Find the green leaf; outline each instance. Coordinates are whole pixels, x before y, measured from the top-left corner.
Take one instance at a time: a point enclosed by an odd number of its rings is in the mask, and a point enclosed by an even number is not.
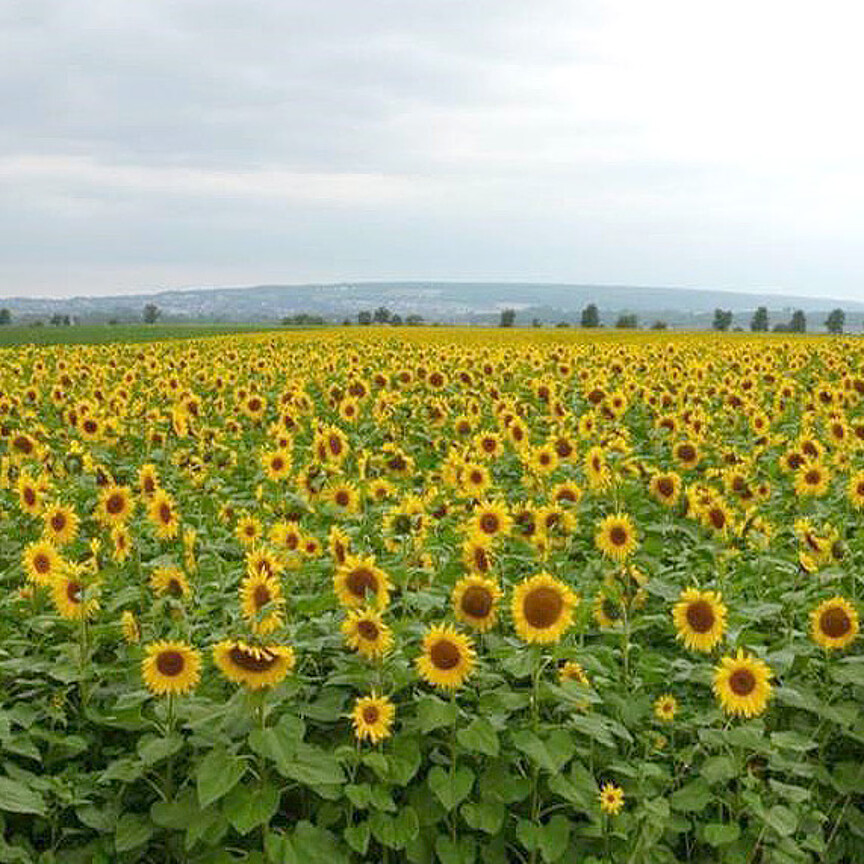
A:
[[[138,741],[137,751],[144,765],[151,766],[177,753],[183,746],[184,740],[179,734],[173,733],[165,737],[147,736]]]
[[[397,786],[406,786],[415,775],[419,769],[422,761],[420,747],[417,737],[401,735],[394,739],[388,754],[386,774],[384,778],[390,783]]]
[[[209,752],[199,764],[195,773],[196,777],[196,785],[199,803],[202,808],[206,808],[209,804],[219,799],[229,792],[239,781],[245,773],[246,767],[245,762],[237,756],[230,753],[223,748],[215,748]]]
[[[493,726],[487,719],[478,717],[469,724],[467,728],[460,730],[457,734],[457,739],[460,745],[467,750],[480,752],[486,755],[496,757],[499,753],[499,741],[497,733]]]
[[[460,812],[468,825],[474,830],[478,830],[491,835],[499,834],[506,815],[506,810],[502,802],[484,801],[479,803],[468,802],[462,805]]]
[[[350,825],[345,828],[343,834],[346,841],[353,850],[361,856],[365,856],[368,848],[370,833],[370,827],[369,822],[365,821],[353,825]]]
[[[387,787],[382,785],[375,785],[370,788],[370,804],[377,810],[384,812],[396,812],[397,808]]]
[[[100,809],[92,805],[89,805],[76,808],[76,814],[81,822],[85,825],[100,833],[106,833],[113,834],[116,828],[118,816],[118,811],[116,805],[110,805]],[[4,859],[0,856],[0,862]]]
[[[795,813],[791,810],[783,805],[778,804],[771,807],[765,815],[764,820],[767,824],[781,836],[785,837],[794,833],[798,823],[798,819]]]
[[[306,864],[349,864],[349,858],[333,833],[323,828],[313,825],[306,821],[302,821],[296,826],[291,839],[291,844],[298,860]]]
[[[268,824],[278,809],[280,798],[279,790],[272,783],[267,783],[237,784],[223,802],[222,808],[230,823],[239,834],[245,835],[258,826]]]
[[[427,696],[417,701],[417,716],[421,731],[424,735],[435,729],[447,726],[451,726],[455,723],[457,715],[457,706],[452,702],[446,702],[433,696]]]
[[[704,826],[702,831],[705,842],[714,847],[717,847],[731,843],[738,839],[740,835],[740,829],[737,823],[709,823]]]
[[[281,774],[281,767],[290,763],[305,733],[305,724],[298,718],[288,715],[284,715],[276,726],[267,728],[263,730],[256,729],[249,733],[249,744],[253,752],[275,762]]]
[[[474,781],[474,773],[466,767],[461,767],[452,773],[438,765],[430,770],[427,781],[430,788],[444,807],[448,812],[460,803],[470,794]]]
[[[289,838],[286,834],[274,832],[269,832],[265,835],[264,844],[265,853],[269,864],[302,864]]]
[[[150,807],[150,818],[156,826],[177,830],[184,830],[199,811],[195,792],[191,789],[186,789],[172,801],[157,801]]]
[[[670,806],[675,810],[682,812],[701,812],[710,802],[713,796],[706,781],[700,777],[690,782],[673,793],[670,797]]]
[[[0,777],[0,810],[8,812],[45,815],[46,809],[44,800],[39,793],[18,782],[5,777]]]
[[[369,783],[361,784],[349,784],[344,787],[346,796],[356,809],[367,809],[371,800],[371,787]]]
[[[724,755],[719,755],[708,758],[703,764],[700,771],[701,776],[709,784],[713,784],[727,781],[736,775],[736,768],[734,762],[730,756]]]
[[[575,749],[575,745],[570,735],[562,730],[555,730],[543,741],[536,734],[527,730],[521,730],[513,735],[513,742],[516,747],[540,767],[552,773],[558,773],[571,757]]]
[[[397,850],[404,849],[419,833],[419,822],[416,811],[410,805],[402,808],[396,816],[391,816],[385,813],[379,812],[373,813],[368,820],[372,833],[376,840],[384,846]]]
[[[470,836],[461,836],[454,842],[450,836],[441,834],[437,838],[435,844],[435,851],[442,864],[474,864],[476,857],[476,847],[475,842]]]
[[[806,752],[817,747],[819,742],[796,731],[780,731],[771,734],[770,739],[772,744],[777,747],[791,750],[797,752]]]
[[[300,744],[297,749],[291,761],[286,764],[278,765],[279,771],[286,777],[308,786],[338,785],[345,783],[345,774],[339,761],[330,753],[316,746],[305,744]]]
[[[549,864],[560,859],[567,850],[571,828],[571,823],[566,817],[560,814],[555,814],[546,825],[540,826],[536,835],[543,859]]]
[[[118,821],[115,834],[115,846],[116,852],[121,853],[135,849],[146,844],[152,835],[153,827],[149,820],[137,814],[124,813]]]
[[[126,783],[132,782],[140,778],[143,774],[143,763],[137,759],[127,757],[123,757],[110,763],[102,773],[99,778],[99,783],[105,783],[113,781],[120,781]]]

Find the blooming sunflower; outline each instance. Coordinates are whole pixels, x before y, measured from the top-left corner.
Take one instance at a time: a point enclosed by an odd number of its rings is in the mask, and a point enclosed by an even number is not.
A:
[[[240,683],[253,690],[275,685],[282,681],[295,665],[294,651],[286,645],[251,646],[242,641],[227,639],[214,646],[213,651],[214,662],[228,679],[235,683]]]
[[[281,584],[274,576],[259,572],[248,574],[242,581],[240,587],[240,597],[241,609],[248,622],[253,633],[260,635],[267,635],[280,627],[283,623],[282,610],[284,603]]]
[[[429,683],[443,688],[454,689],[460,687],[471,673],[475,662],[475,654],[470,638],[458,633],[451,625],[435,625],[429,628],[423,640],[422,653],[414,662],[421,677]]]
[[[623,807],[624,803],[624,797],[623,790],[613,783],[607,782],[601,788],[599,792],[599,799],[601,810],[605,813],[612,815],[617,815]]]
[[[824,466],[818,462],[814,462],[803,465],[795,474],[794,492],[800,497],[822,497],[827,493],[830,481],[830,474]]]
[[[42,514],[44,528],[43,531],[45,538],[55,545],[61,547],[72,542],[77,535],[79,524],[78,516],[72,508],[58,504],[54,504],[48,507]]]
[[[492,502],[487,501],[479,504],[474,510],[471,527],[473,533],[490,538],[508,534],[512,525],[512,521],[507,510],[506,504],[500,501]]]
[[[552,643],[558,641],[564,632],[571,626],[573,611],[580,599],[565,584],[543,572],[519,583],[514,590],[511,607],[516,633],[525,641],[531,643]]]
[[[649,491],[653,498],[665,506],[670,507],[674,507],[679,498],[681,487],[681,478],[676,472],[656,473],[651,479],[649,486]]]
[[[141,495],[146,498],[150,498],[159,488],[160,484],[157,469],[153,463],[148,463],[141,466],[138,472],[138,485]]]
[[[496,606],[501,594],[499,587],[493,580],[476,575],[472,575],[459,580],[454,587],[451,596],[451,600],[457,619],[482,633],[488,630],[495,624],[497,614]]]
[[[700,453],[698,447],[694,441],[685,440],[675,444],[673,448],[673,456],[683,469],[694,469],[700,460]]]
[[[98,521],[111,527],[127,523],[134,513],[134,502],[131,491],[128,487],[111,484],[102,489],[99,496],[96,515]]]
[[[151,497],[148,507],[148,517],[153,525],[158,539],[171,539],[177,536],[179,525],[179,514],[173,498],[170,494],[160,488]]]
[[[735,657],[727,656],[722,658],[719,666],[715,667],[713,689],[724,711],[729,714],[748,717],[754,717],[764,712],[772,690],[770,682],[771,671],[767,664],[760,660],[747,656],[740,647]]]
[[[860,510],[864,509],[864,471],[859,471],[850,476],[847,487],[847,492],[850,502],[855,510]]]
[[[623,610],[621,602],[601,591],[595,598],[593,612],[594,618],[600,628],[610,628],[619,624],[623,618]]]
[[[678,638],[682,640],[688,649],[705,651],[709,651],[720,642],[725,631],[727,610],[719,593],[709,591],[703,592],[695,588],[688,588],[683,591],[673,609],[673,618]]]
[[[636,531],[629,514],[616,513],[608,516],[602,521],[595,535],[595,544],[601,553],[614,561],[621,563],[634,552],[637,546]]]
[[[461,473],[460,493],[463,497],[472,498],[479,498],[483,496],[492,485],[492,478],[488,468],[484,464],[469,462],[463,466]]]
[[[130,554],[132,549],[132,537],[127,527],[123,525],[118,525],[113,528],[111,532],[112,550],[112,558],[116,563],[121,564],[126,561]]]
[[[197,650],[182,642],[161,641],[147,646],[146,655],[142,663],[142,676],[147,687],[154,695],[180,695],[191,691],[196,687],[200,679],[201,655]]]
[[[589,679],[583,667],[578,662],[570,660],[564,662],[558,670],[559,680],[562,683],[569,681],[573,681],[585,685],[590,684]]]
[[[663,694],[656,699],[654,703],[654,714],[657,719],[664,722],[672,722],[678,709],[678,703],[674,696],[670,694]]]
[[[372,659],[378,658],[387,652],[393,644],[393,639],[391,630],[383,621],[379,613],[374,610],[349,610],[346,619],[341,628],[343,634],[349,646],[365,657]]]
[[[154,570],[149,580],[150,586],[156,595],[168,595],[176,599],[184,599],[190,596],[191,590],[185,575],[178,567],[159,567]]]
[[[462,561],[469,573],[480,575],[485,575],[491,571],[494,561],[493,553],[490,539],[484,535],[471,534],[462,544]]]
[[[360,741],[368,739],[373,745],[391,736],[391,729],[395,716],[395,706],[387,697],[379,696],[374,692],[369,696],[356,699],[351,715],[356,738]]]
[[[270,481],[277,482],[285,480],[290,477],[292,468],[292,460],[290,452],[284,449],[278,449],[271,451],[265,451],[261,456],[261,463],[267,477]]]
[[[99,608],[98,598],[91,596],[94,591],[94,585],[86,586],[83,574],[83,568],[67,563],[51,583],[51,595],[52,601],[59,615],[66,620],[80,621],[83,617],[90,618]]]
[[[46,586],[50,585],[61,569],[63,560],[54,545],[47,540],[44,539],[30,544],[25,548],[22,558],[22,564],[28,579],[35,584]]]
[[[334,578],[334,589],[341,604],[347,607],[365,606],[370,598],[378,609],[384,608],[389,601],[390,583],[385,572],[376,566],[374,555],[363,558],[348,556],[343,565],[337,568]]]
[[[845,648],[853,642],[859,632],[859,617],[856,609],[851,603],[841,596],[837,596],[824,601],[811,611],[811,635],[815,643],[825,649],[840,649]]]

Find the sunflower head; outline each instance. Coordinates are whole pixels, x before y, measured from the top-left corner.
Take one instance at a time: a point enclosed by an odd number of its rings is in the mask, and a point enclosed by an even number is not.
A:
[[[228,639],[216,644],[213,649],[213,658],[216,665],[229,681],[240,683],[250,689],[255,690],[274,685],[282,681],[295,666],[295,658],[293,650],[288,646],[280,645],[252,646],[242,641]]]
[[[677,700],[670,694],[663,694],[656,699],[654,703],[654,714],[657,719],[663,722],[671,722],[674,718],[678,708]]]
[[[242,581],[240,587],[241,611],[248,622],[253,633],[257,635],[267,635],[280,627],[283,623],[282,610],[284,606],[281,583],[275,576],[261,573],[249,573]]]
[[[603,555],[618,563],[625,561],[638,547],[635,528],[629,515],[621,513],[608,515],[601,523],[595,536],[595,544]]]
[[[378,609],[384,608],[389,601],[389,594],[392,587],[386,574],[376,566],[374,556],[361,558],[348,555],[343,566],[337,568],[334,578],[334,589],[341,604],[349,608],[365,606],[371,601]]]
[[[390,736],[392,725],[395,718],[395,705],[386,697],[380,696],[373,692],[370,696],[362,697],[356,699],[351,715],[356,738],[360,741],[368,740],[374,745]]]
[[[859,630],[859,617],[856,609],[850,602],[840,596],[836,596],[819,604],[811,613],[811,635],[815,643],[826,650],[842,649],[849,646],[855,639]]]
[[[501,594],[499,587],[493,580],[476,575],[472,575],[459,580],[452,591],[451,600],[456,618],[471,627],[481,632],[489,630],[495,623],[497,615],[496,607]]]
[[[428,683],[447,689],[455,689],[461,686],[473,670],[475,662],[475,654],[471,641],[465,636],[457,632],[450,625],[435,625],[428,630],[423,641],[421,654],[415,661],[418,672]]]
[[[772,689],[770,682],[771,670],[763,661],[747,656],[740,648],[735,657],[727,656],[722,658],[720,665],[715,668],[713,688],[725,713],[736,716],[753,717],[764,712]]]
[[[683,591],[673,609],[673,618],[678,638],[682,640],[687,648],[693,650],[709,651],[722,640],[726,625],[726,608],[719,593],[690,588]]]
[[[196,687],[200,679],[201,657],[199,652],[185,643],[162,641],[147,646],[146,655],[142,663],[142,675],[145,683],[149,690],[156,695],[180,695],[191,691]]]
[[[511,608],[515,627],[520,638],[529,643],[550,643],[557,642],[572,623],[573,610],[580,600],[566,584],[544,573],[540,573],[520,583],[514,590]]]
[[[624,803],[624,797],[623,790],[612,782],[606,782],[599,791],[599,801],[601,810],[610,815],[617,815],[623,807]]]
[[[342,626],[342,632],[349,646],[365,657],[373,659],[383,656],[392,647],[393,639],[391,630],[383,621],[380,614],[374,610],[367,610],[356,609],[349,611],[346,619]]]

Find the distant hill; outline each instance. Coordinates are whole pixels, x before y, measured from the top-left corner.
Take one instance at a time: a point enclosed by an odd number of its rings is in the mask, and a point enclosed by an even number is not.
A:
[[[331,321],[355,319],[358,312],[384,306],[403,317],[414,313],[431,322],[496,323],[502,309],[510,307],[517,311],[516,324],[529,324],[535,318],[547,324],[563,321],[578,323],[582,308],[593,302],[599,307],[602,323],[612,324],[621,313],[636,313],[641,327],[662,319],[671,327],[710,328],[715,307],[733,311],[735,326],[748,327],[753,310],[762,305],[768,307],[771,324],[788,321],[794,308],[807,312],[811,331],[821,330],[826,312],[839,306],[847,312],[847,329],[860,329],[864,316],[864,303],[817,298],[700,289],[572,284],[428,282],[412,281],[258,286],[241,288],[201,288],[126,295],[48,299],[19,297],[0,299],[0,305],[9,309],[15,321],[49,320],[55,314],[68,315],[78,322],[139,321],[145,304],[156,303],[165,321],[238,322],[272,322],[297,313],[317,314]]]

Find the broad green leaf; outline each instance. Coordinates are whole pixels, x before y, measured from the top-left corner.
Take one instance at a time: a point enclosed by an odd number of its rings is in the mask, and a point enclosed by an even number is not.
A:
[[[740,835],[740,829],[737,823],[709,823],[703,826],[702,832],[705,842],[714,847],[717,847],[731,843],[738,839]]]
[[[570,735],[562,730],[555,730],[544,739],[540,739],[536,734],[527,730],[521,730],[513,735],[513,743],[519,750],[525,754],[540,767],[553,773],[557,773],[571,757],[575,749],[575,745]]]
[[[405,848],[419,833],[419,821],[416,813],[412,807],[406,806],[401,809],[395,817],[382,812],[374,812],[369,819],[369,825],[376,840],[384,846],[397,850]]]
[[[469,836],[458,836],[455,842],[447,835],[442,834],[437,837],[435,844],[435,851],[441,864],[474,864],[476,857],[476,845],[474,839]]]
[[[344,783],[345,777],[342,767],[336,758],[330,753],[316,746],[301,743],[290,761],[277,766],[280,772],[286,777],[308,786],[328,785],[332,784],[336,785]]]
[[[701,768],[700,773],[706,782],[710,784],[727,781],[736,775],[736,767],[731,757],[727,755],[720,755],[707,758]]]
[[[145,766],[152,766],[167,758],[171,757],[182,749],[184,742],[183,737],[176,733],[163,737],[147,736],[139,741],[137,748],[138,754]]]
[[[670,797],[670,807],[680,812],[701,812],[710,802],[713,796],[707,783],[703,778],[697,778],[674,792]]]
[[[499,802],[485,801],[478,803],[468,802],[462,805],[460,812],[466,823],[474,830],[482,831],[487,834],[494,835],[500,831],[506,815],[506,810],[503,804]]]
[[[158,826],[175,830],[184,830],[197,813],[199,809],[195,792],[191,789],[186,789],[172,801],[157,801],[150,807],[150,819]]]
[[[152,834],[153,828],[149,820],[136,814],[125,813],[118,819],[115,835],[115,848],[118,853],[126,852],[142,846],[147,843]]]
[[[460,745],[467,750],[479,752],[489,756],[497,756],[500,748],[497,733],[491,723],[486,718],[476,718],[464,729],[457,732],[457,739]]]
[[[571,822],[562,814],[555,814],[545,825],[541,825],[536,835],[543,860],[550,864],[558,860],[567,850],[571,828]]]
[[[770,739],[772,744],[777,747],[792,750],[796,752],[806,752],[817,747],[819,742],[794,730],[792,731],[781,731],[772,733]]]
[[[246,769],[245,762],[237,756],[229,753],[223,748],[217,748],[210,751],[199,764],[195,773],[198,798],[200,805],[203,809],[226,794],[237,784],[244,774]]]
[[[447,811],[451,810],[460,803],[470,794],[474,781],[474,773],[466,767],[459,767],[454,773],[439,766],[435,766],[430,770],[427,781],[430,788]]]
[[[446,702],[433,696],[426,696],[417,701],[417,716],[421,732],[425,734],[440,727],[451,726],[455,723],[457,715],[457,706],[452,702]]]
[[[291,844],[298,859],[303,864],[349,864],[349,858],[333,833],[323,828],[313,825],[306,821],[302,821],[296,826],[291,839]]]
[[[362,856],[365,856],[368,848],[370,833],[370,826],[368,821],[364,821],[356,824],[347,826],[344,830],[343,835],[349,846],[357,853]]]
[[[279,806],[280,796],[278,789],[268,781],[263,784],[257,783],[237,784],[223,801],[222,809],[232,826],[239,834],[244,835],[261,825],[266,825],[275,814]]]
[[[42,815],[46,814],[46,806],[41,794],[14,780],[4,777],[0,777],[0,810],[8,812]]]
[[[786,806],[777,804],[771,807],[765,816],[764,821],[781,836],[785,837],[794,833],[798,823],[798,819],[795,813]]]

